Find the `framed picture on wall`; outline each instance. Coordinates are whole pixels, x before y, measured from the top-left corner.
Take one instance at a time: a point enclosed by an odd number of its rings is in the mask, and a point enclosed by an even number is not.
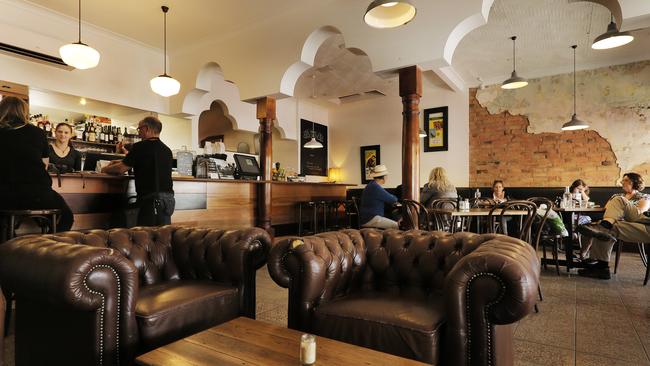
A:
[[[361,146],[360,149],[361,175],[361,180],[362,184],[365,184],[372,180],[372,172],[375,166],[380,164],[380,145],[373,145],[369,146]]]
[[[424,140],[424,152],[443,151],[448,151],[448,106],[444,107],[432,108],[424,110],[424,129],[426,133]]]

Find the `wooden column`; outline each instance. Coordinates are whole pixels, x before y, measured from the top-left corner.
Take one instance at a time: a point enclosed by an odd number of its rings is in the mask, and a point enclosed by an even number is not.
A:
[[[257,195],[257,214],[256,225],[273,235],[271,224],[271,205],[272,185],[270,182],[272,179],[271,170],[272,172],[272,132],[273,122],[276,118],[276,102],[274,97],[265,97],[257,100],[257,118],[260,123],[259,129],[260,149],[260,166],[262,174],[261,179],[268,182],[263,184],[258,184]]]
[[[402,171],[402,198],[418,201],[420,197],[419,182],[420,160],[419,115],[419,102],[422,95],[422,82],[421,69],[415,65],[410,67],[404,68],[399,71],[399,89],[403,104],[403,123],[402,146],[402,158],[403,162]]]

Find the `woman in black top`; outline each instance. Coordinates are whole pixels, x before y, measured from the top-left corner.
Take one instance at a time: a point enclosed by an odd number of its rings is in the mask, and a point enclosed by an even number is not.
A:
[[[59,123],[55,130],[55,136],[56,140],[50,145],[49,150],[50,165],[54,165],[56,169],[54,170],[62,173],[81,170],[81,154],[73,148],[70,142],[73,132],[72,126],[66,123]]]
[[[60,219],[56,226],[58,231],[66,231],[71,228],[73,221],[73,214],[62,197],[52,189],[52,181],[46,170],[49,159],[49,149],[46,137],[42,130],[28,123],[28,105],[20,99],[15,97],[5,97],[0,102],[0,168],[4,171],[0,175],[0,209],[61,209]]]

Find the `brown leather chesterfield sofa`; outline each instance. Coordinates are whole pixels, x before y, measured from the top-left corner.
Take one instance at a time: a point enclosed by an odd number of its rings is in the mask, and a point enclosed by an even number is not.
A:
[[[265,263],[272,239],[266,232],[257,228],[233,231],[166,226],[159,228],[114,229],[109,231],[95,230],[86,233],[68,232],[50,235],[20,237],[0,245],[0,283],[16,294],[16,365],[130,365],[136,355],[240,316],[255,317],[255,271]]]
[[[497,234],[448,233],[440,232],[363,229],[323,233],[313,236],[283,240],[275,244],[269,255],[268,269],[275,282],[289,290],[288,327],[435,365],[513,365],[512,324],[530,313],[535,303],[539,276],[539,264],[535,251],[524,241]]]

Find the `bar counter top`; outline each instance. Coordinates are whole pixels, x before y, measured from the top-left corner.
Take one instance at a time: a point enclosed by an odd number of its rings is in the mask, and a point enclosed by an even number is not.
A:
[[[172,181],[197,182],[233,183],[246,183],[259,184],[263,183],[282,184],[309,184],[335,186],[356,186],[356,184],[323,182],[301,182],[279,181],[251,180],[223,179],[216,179],[198,178],[187,176],[172,176]],[[63,178],[72,178],[95,179],[132,179],[135,177],[131,175],[112,175],[103,173],[87,172],[82,173],[78,172],[70,173],[59,174]],[[54,181],[56,180],[57,174],[50,174]]]
[[[200,179],[176,175],[173,179],[176,207],[171,223],[228,229],[251,227],[256,224],[258,189],[266,183],[271,183],[271,225],[292,225],[298,222],[298,202],[316,200],[345,200],[347,187],[353,184],[337,183],[234,180]],[[52,174],[52,188],[61,194],[71,208],[75,216],[74,230],[82,230],[96,228],[107,228],[119,225],[114,222],[115,213],[123,210],[129,197],[135,197],[135,190],[133,176],[118,176],[89,172],[85,173]]]

